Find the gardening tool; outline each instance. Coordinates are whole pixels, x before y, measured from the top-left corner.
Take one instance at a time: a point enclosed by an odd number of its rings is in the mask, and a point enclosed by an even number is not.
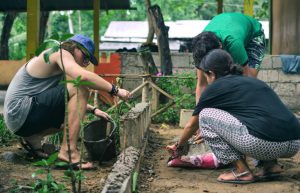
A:
[[[99,119],[91,122],[87,125],[84,128],[84,142],[88,155],[89,159],[92,161],[98,161],[100,166],[102,161],[108,161],[116,156],[115,134],[116,128],[116,124],[112,119],[108,120],[103,119]],[[108,125],[110,125],[110,128],[108,128]]]

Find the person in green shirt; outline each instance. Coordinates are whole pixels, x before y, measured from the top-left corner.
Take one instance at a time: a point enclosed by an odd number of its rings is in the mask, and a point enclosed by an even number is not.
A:
[[[243,67],[243,74],[252,77],[257,77],[261,62],[264,56],[265,44],[265,36],[261,24],[253,18],[240,13],[223,13],[214,17],[205,28],[204,31],[195,37],[192,42],[193,53],[193,57],[195,64],[199,64],[204,56],[211,50],[221,48],[229,52],[235,62]],[[197,70],[197,76],[198,78],[196,90],[196,103],[207,85],[207,81],[204,76],[202,70]]]

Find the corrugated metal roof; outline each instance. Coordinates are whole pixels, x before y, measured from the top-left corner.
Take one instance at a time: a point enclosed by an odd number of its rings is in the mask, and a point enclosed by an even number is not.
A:
[[[93,0],[40,0],[41,4],[41,10],[45,11],[64,10],[92,10],[93,8]],[[27,0],[0,0],[0,11],[26,11],[27,5]],[[100,3],[100,9],[107,9],[105,10],[114,9],[132,9],[130,6],[130,0],[101,0]]]
[[[115,39],[114,41],[118,41],[121,38],[127,38],[131,43],[134,38],[146,38],[148,33],[148,26],[147,21],[111,21],[102,39],[103,41]],[[189,39],[194,37],[198,34],[203,31],[203,30],[210,20],[181,20],[179,21],[169,22],[165,22],[165,26],[169,26],[169,39]],[[266,38],[269,39],[269,21],[260,21],[262,24]]]

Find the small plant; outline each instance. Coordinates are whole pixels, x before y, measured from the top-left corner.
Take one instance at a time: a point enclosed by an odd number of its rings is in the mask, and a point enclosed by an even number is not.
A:
[[[68,192],[63,184],[59,183],[56,182],[51,172],[51,166],[54,166],[54,164],[61,165],[66,164],[68,163],[61,162],[55,163],[58,157],[58,153],[56,153],[51,155],[47,160],[43,159],[40,161],[33,163],[33,165],[43,167],[43,169],[39,169],[35,172],[32,175],[32,179],[33,177],[34,181],[31,186],[32,187],[32,191],[38,193],[66,193]],[[45,175],[45,179],[39,178],[40,175]]]
[[[62,56],[62,41],[67,39],[74,35],[70,34],[65,34],[60,36],[58,33],[52,34],[52,37],[44,42],[38,49],[35,54],[38,55],[44,50],[51,45],[50,49],[49,49],[44,53],[43,57],[46,63],[49,63],[49,58],[52,53],[59,51],[61,56],[60,58],[62,65],[62,70],[64,74],[63,79],[64,80],[60,82],[65,85],[65,91],[64,95],[65,105],[66,107],[68,104],[68,98],[67,83],[72,83],[77,89],[78,94],[78,88],[83,85],[89,85],[94,84],[86,81],[82,81],[80,76],[73,80],[67,80],[65,70],[64,62]],[[73,193],[80,192],[81,188],[81,181],[83,178],[81,170],[75,172],[71,166],[72,163],[63,163],[69,166],[69,169],[65,173],[66,178],[70,179]],[[69,133],[68,116],[68,108],[65,108],[64,124],[66,135],[67,140],[68,156],[69,160],[71,160],[70,141]],[[39,180],[35,184],[37,187],[44,186],[46,191],[47,187],[42,183],[45,182]],[[47,174],[47,178],[50,182],[53,179],[49,167],[49,171]],[[80,152],[80,162],[82,158],[82,148],[83,146],[81,141]],[[41,162],[37,162],[37,164],[45,164],[45,165],[49,164],[47,161],[43,160]],[[77,111],[79,114],[80,103],[79,105],[79,100],[77,97]],[[62,186],[53,182],[50,183],[50,184],[59,188]],[[80,119],[80,126],[82,127],[83,123]],[[76,187],[76,182],[78,182],[78,190]],[[51,162],[54,160],[48,160]]]
[[[195,107],[195,96],[194,92],[196,87],[196,75],[193,73],[187,72],[183,72],[185,73],[175,74],[176,78],[161,78],[156,82],[158,86],[171,95],[175,98],[175,104],[173,107],[169,108],[158,116],[155,116],[153,120],[154,123],[160,123],[162,122],[175,124],[179,122],[179,113],[180,109],[191,109]],[[161,108],[165,106],[165,98],[161,98],[160,101],[161,104],[160,107]]]
[[[0,144],[3,145],[8,144],[12,139],[16,139],[16,136],[11,133],[6,127],[3,117],[0,116]]]

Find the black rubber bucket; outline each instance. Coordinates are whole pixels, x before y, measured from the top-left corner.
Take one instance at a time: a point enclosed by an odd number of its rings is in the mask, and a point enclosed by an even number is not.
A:
[[[115,135],[116,125],[114,121],[113,120],[109,120],[109,121],[103,119],[99,119],[91,122],[87,125],[84,128],[84,142],[88,155],[90,161],[99,161],[99,165],[103,161],[108,161],[115,157],[116,157],[116,152]]]

